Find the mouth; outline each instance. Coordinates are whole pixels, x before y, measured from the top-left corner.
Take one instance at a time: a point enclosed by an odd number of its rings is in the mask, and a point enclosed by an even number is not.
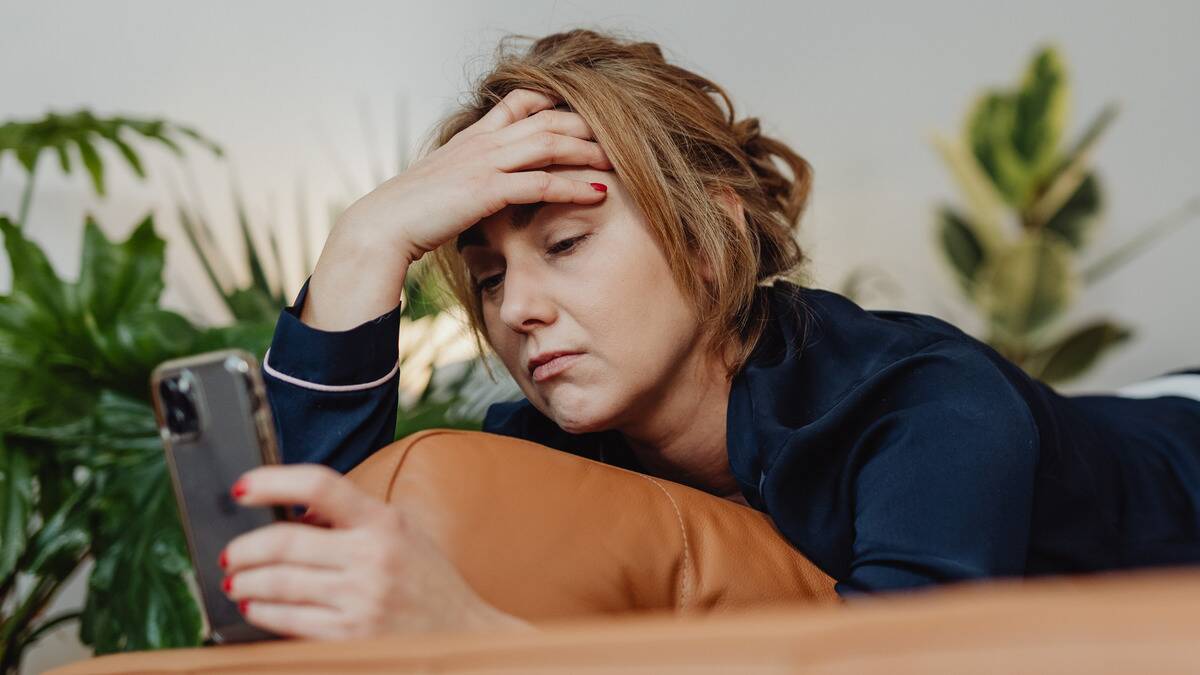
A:
[[[539,383],[547,380],[559,374],[568,368],[584,354],[577,352],[559,352],[536,357],[530,361],[530,370],[533,381]]]

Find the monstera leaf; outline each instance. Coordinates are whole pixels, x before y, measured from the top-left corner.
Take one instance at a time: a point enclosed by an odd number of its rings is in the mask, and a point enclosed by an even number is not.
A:
[[[32,175],[43,150],[54,150],[63,173],[70,173],[73,169],[70,149],[74,148],[89,176],[94,189],[98,195],[105,195],[105,168],[97,147],[100,143],[108,143],[115,147],[135,174],[141,178],[145,177],[144,167],[138,154],[122,135],[122,132],[131,133],[165,146],[177,154],[183,155],[183,149],[171,138],[171,134],[181,134],[202,144],[219,156],[223,153],[217,145],[190,128],[162,120],[119,117],[100,118],[85,109],[68,114],[48,113],[42,119],[10,121],[0,126],[0,161],[6,152],[12,152],[25,170]]]

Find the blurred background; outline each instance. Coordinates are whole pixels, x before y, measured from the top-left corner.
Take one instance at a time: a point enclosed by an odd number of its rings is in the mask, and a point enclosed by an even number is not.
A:
[[[1200,176],[1195,121],[1200,118],[1200,6],[1194,3],[1026,2],[788,3],[496,2],[0,2],[0,205],[9,264],[0,266],[2,378],[11,392],[3,403],[4,541],[0,548],[4,617],[28,615],[7,625],[9,647],[22,643],[23,672],[36,672],[92,653],[188,643],[197,616],[177,581],[188,562],[181,541],[139,548],[96,521],[141,512],[154,495],[99,482],[87,500],[69,497],[104,471],[157,477],[143,484],[165,485],[157,436],[147,421],[145,374],[160,358],[212,346],[244,346],[261,356],[278,310],[293,300],[339,210],[402,168],[436,119],[454,107],[503,34],[542,35],[575,27],[616,30],[661,44],[666,57],[725,86],[740,117],[758,116],[764,133],[790,143],[815,169],[814,191],[799,237],[814,259],[814,285],[844,292],[864,306],[930,313],[976,334],[1064,393],[1102,392],[1174,369],[1200,366]],[[516,391],[475,376],[472,348],[456,317],[431,299],[407,308],[399,436],[423,426],[475,424],[486,404]],[[148,555],[175,594],[162,613],[147,610],[169,592],[131,598],[118,586]],[[45,541],[62,541],[77,516],[75,548],[46,553]],[[20,490],[22,476],[63,489]],[[164,501],[159,522],[172,528],[172,504]],[[121,430],[103,427],[120,414],[129,416]],[[105,489],[120,497],[94,505]]]

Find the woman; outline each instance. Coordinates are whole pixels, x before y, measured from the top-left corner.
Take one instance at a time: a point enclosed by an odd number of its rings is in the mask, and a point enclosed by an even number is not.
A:
[[[279,523],[236,538],[225,552],[230,596],[241,601],[249,621],[283,633],[315,637],[367,635],[393,630],[529,625],[485,605],[402,514],[357,491],[342,474],[394,439],[400,294],[409,264],[429,254],[469,314],[477,337],[495,351],[526,397],[490,407],[483,428],[677,481],[766,512],[786,539],[835,579],[842,596],[970,579],[1200,561],[1200,395],[1061,396],[956,327],[924,314],[864,310],[840,295],[802,285],[804,257],[793,236],[812,184],[810,166],[788,147],[759,133],[757,119],[737,120],[725,92],[707,79],[664,62],[658,47],[579,30],[536,40],[527,52],[503,53],[495,70],[479,84],[474,101],[440,125],[432,153],[351,205],[337,222],[312,275],[280,320],[264,365],[286,465],[249,471],[233,490],[245,504],[302,503],[329,529]],[[1200,369],[1155,382],[1195,387]]]

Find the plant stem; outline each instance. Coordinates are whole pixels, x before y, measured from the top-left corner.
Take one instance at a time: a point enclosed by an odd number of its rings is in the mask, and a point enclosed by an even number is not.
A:
[[[0,662],[0,673],[14,672],[19,665],[25,646],[19,638],[20,634],[24,632],[30,622],[48,603],[62,584],[64,579],[48,576],[37,580],[34,587],[23,604],[16,610],[0,636],[0,644],[4,644],[4,652]]]
[[[35,161],[34,169],[29,172],[29,177],[22,194],[17,223],[18,229],[23,229],[27,219],[31,203],[35,183],[36,169],[37,165]]]
[[[19,640],[17,651],[20,652],[31,646],[45,634],[57,627],[59,625],[68,621],[79,619],[82,615],[82,610],[73,610],[60,613],[51,619],[47,620],[27,635]]]
[[[87,547],[75,560],[66,574],[59,576],[45,576],[37,580],[34,587],[9,618],[5,620],[0,635],[0,674],[15,672],[20,663],[20,658],[25,647],[29,645],[46,626],[35,629],[31,635],[22,640],[21,635],[26,632],[31,621],[48,605],[68,579],[75,573],[91,553],[91,548]],[[62,619],[61,615],[53,621]]]

